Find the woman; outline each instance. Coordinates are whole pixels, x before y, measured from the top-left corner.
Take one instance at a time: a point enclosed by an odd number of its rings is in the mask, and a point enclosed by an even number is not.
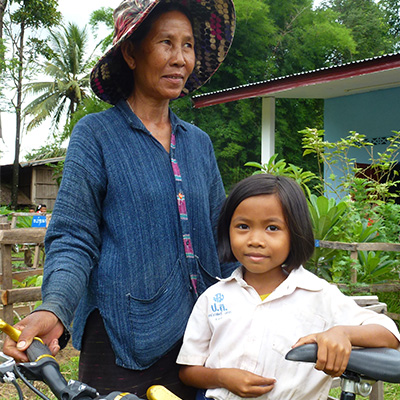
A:
[[[8,340],[3,350],[19,360],[27,360],[24,351],[34,336],[41,336],[48,344],[54,354],[62,344],[57,340],[73,320],[73,345],[80,350],[80,380],[92,386],[103,394],[116,390],[128,391],[144,398],[147,387],[156,382],[162,384],[185,399],[190,398],[192,391],[180,383],[175,361],[187,320],[197,296],[215,281],[215,276],[226,276],[232,271],[220,268],[216,249],[215,230],[220,207],[225,197],[222,183],[209,137],[198,128],[179,119],[169,108],[169,101],[192,91],[206,82],[222,62],[231,44],[235,23],[234,9],[231,0],[164,0],[124,0],[114,13],[115,27],[114,45],[93,69],[91,77],[92,88],[99,97],[116,106],[106,111],[85,117],[74,128],[65,163],[62,182],[46,238],[46,261],[42,291],[43,305],[15,326],[23,330],[17,347]]]

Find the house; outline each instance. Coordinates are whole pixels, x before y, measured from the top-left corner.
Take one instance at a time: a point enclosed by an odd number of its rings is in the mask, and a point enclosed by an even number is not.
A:
[[[55,201],[58,191],[58,185],[53,174],[53,169],[50,164],[54,165],[65,158],[63,156],[49,159],[29,161],[20,163],[19,177],[18,207],[28,207],[32,205],[46,204],[48,212],[54,208]],[[13,169],[13,164],[0,166],[0,205],[9,205],[11,202],[11,193]]]
[[[400,53],[396,53],[335,66],[243,85],[193,97],[194,108],[199,108],[249,98],[262,97],[262,118],[261,163],[266,163],[275,152],[275,98],[313,98],[324,99],[324,120],[325,140],[334,142],[348,135],[351,130],[367,135],[367,139],[376,145],[374,150],[378,152],[385,148],[387,137],[392,135],[392,131],[400,131]],[[349,156],[356,158],[358,163],[365,164],[370,163],[366,154],[359,152],[355,152]]]

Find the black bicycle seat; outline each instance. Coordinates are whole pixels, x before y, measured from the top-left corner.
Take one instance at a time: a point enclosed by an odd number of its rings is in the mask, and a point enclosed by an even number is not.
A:
[[[400,383],[400,352],[394,349],[388,348],[357,348],[352,350],[346,370],[376,381],[382,381],[394,383]],[[317,344],[307,344],[291,350],[287,353],[285,359],[293,361],[311,362],[315,363],[317,359]]]

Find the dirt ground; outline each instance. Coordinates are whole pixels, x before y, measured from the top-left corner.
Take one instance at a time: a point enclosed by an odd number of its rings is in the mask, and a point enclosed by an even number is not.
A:
[[[71,359],[71,357],[79,356],[79,351],[73,348],[72,344],[72,340],[70,340],[66,347],[57,354],[56,359],[60,365]]]
[[[61,365],[68,363],[72,357],[79,356],[79,351],[73,348],[71,342],[69,342],[66,347],[57,354],[56,358],[57,362]],[[0,383],[0,400],[18,400],[18,396],[16,388],[12,384],[8,383]],[[40,398],[36,395],[19,380],[18,381],[23,392],[24,398],[26,400],[35,400]],[[45,394],[52,399],[56,397],[51,395],[46,387],[46,385],[40,382],[35,382],[34,385],[38,390],[44,391]],[[65,378],[69,381],[69,376]],[[2,342],[1,345],[2,348]]]

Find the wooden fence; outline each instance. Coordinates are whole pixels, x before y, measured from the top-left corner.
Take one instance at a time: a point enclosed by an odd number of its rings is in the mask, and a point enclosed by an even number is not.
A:
[[[20,288],[14,289],[12,285],[12,280],[15,279],[21,281],[30,276],[43,274],[42,268],[37,268],[38,264],[38,258],[43,245],[46,228],[28,228],[10,229],[10,224],[4,219],[0,219],[0,282],[1,286],[0,297],[3,307],[2,313],[4,321],[9,322],[13,322],[13,305],[17,303],[27,303],[37,301],[41,299],[41,291],[39,287]],[[326,241],[319,241],[318,246],[324,248],[336,249],[338,250],[349,251],[352,259],[357,259],[357,251],[391,251],[400,252],[400,244],[386,243],[349,243]],[[12,246],[23,243],[36,244],[34,258],[33,267],[24,272],[13,272],[12,267]],[[400,282],[396,282],[381,284],[372,284],[365,286],[354,286],[357,282],[357,272],[355,268],[352,268],[350,285],[341,284],[337,285],[342,289],[351,289],[353,293],[400,292]],[[400,314],[389,313],[388,315],[393,319],[400,321]],[[21,314],[23,314],[23,309],[20,305]],[[15,223],[13,218],[12,227],[14,227]]]
[[[319,247],[347,251],[349,251],[351,259],[356,260],[358,256],[358,251],[375,251],[396,252],[400,252],[400,244],[394,243],[348,243],[329,241],[319,241]],[[380,284],[369,284],[365,286],[354,286],[357,282],[357,270],[354,268],[351,269],[351,285],[341,284],[336,285],[343,290],[350,290],[354,293],[358,293],[400,292],[400,281]],[[400,314],[396,313],[387,313],[388,316],[397,321],[400,321]]]
[[[40,252],[42,247],[38,245],[43,244],[46,231],[46,228],[30,228],[10,229],[10,224],[0,222],[0,266],[1,270],[0,279],[1,288],[0,295],[1,301],[3,306],[0,315],[6,322],[13,324],[14,310],[14,304],[22,304],[41,300],[41,291],[40,287],[17,288],[13,289],[13,279],[21,281],[30,276],[42,274],[42,268],[30,268],[29,270],[20,272],[13,272],[12,263],[12,245],[27,243],[34,244],[36,252]],[[18,309],[20,314],[27,314],[30,310],[29,305],[20,305]],[[39,256],[39,254],[35,254],[35,258]]]
[[[19,315],[24,315],[30,312],[29,306],[21,306],[15,307],[16,304],[21,304],[33,302],[41,300],[41,291],[40,287],[19,288],[13,289],[13,279],[21,281],[30,276],[43,274],[42,268],[29,268],[29,270],[22,272],[13,272],[12,263],[12,246],[24,243],[36,244],[35,251],[39,252],[45,236],[46,228],[26,228],[12,229],[9,223],[0,218],[0,281],[1,287],[0,296],[3,307],[0,316],[8,323],[13,324],[14,311],[19,310]],[[357,251],[393,251],[400,252],[400,244],[376,243],[345,243],[339,242],[319,241],[319,247],[349,251],[352,259],[357,259]],[[400,282],[387,284],[381,284],[369,285],[366,287],[356,287],[352,286],[357,282],[357,272],[353,267],[351,278],[352,285],[337,285],[344,289],[350,286],[355,293],[370,292],[368,293],[385,292],[395,292],[400,291]],[[386,313],[386,305],[379,302],[377,296],[354,296],[355,301],[361,306],[370,308],[377,312]],[[383,400],[383,382],[377,382],[370,396],[370,400]],[[391,318],[400,320],[400,315],[388,313]],[[333,386],[337,385],[338,380],[335,380]],[[38,257],[37,253],[34,257]]]

